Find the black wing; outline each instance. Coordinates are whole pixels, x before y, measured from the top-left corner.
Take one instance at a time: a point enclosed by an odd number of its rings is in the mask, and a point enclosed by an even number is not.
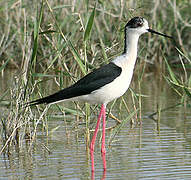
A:
[[[62,90],[59,91],[49,96],[40,99],[34,100],[36,101],[29,102],[29,105],[35,105],[44,103],[49,104],[47,103],[52,103],[58,101],[65,100],[63,99],[68,99],[79,96],[84,95],[90,94],[92,92],[98,89],[111,82],[120,75],[122,70],[121,67],[118,66],[111,62],[111,63],[104,65],[99,68],[88,74],[71,86]]]

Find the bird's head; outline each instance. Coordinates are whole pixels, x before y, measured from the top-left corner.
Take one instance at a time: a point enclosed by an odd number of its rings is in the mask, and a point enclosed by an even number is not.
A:
[[[133,18],[127,23],[125,27],[126,31],[133,33],[137,33],[139,36],[144,33],[149,32],[151,33],[160,35],[166,37],[171,38],[173,37],[160,33],[155,31],[149,28],[147,20],[141,17],[135,17]]]

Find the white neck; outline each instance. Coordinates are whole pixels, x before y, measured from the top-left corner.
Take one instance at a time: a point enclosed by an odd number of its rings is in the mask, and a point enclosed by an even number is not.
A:
[[[123,54],[114,60],[113,62],[117,65],[123,68],[129,67],[127,68],[130,69],[130,67],[133,71],[135,63],[136,62],[137,54],[138,43],[139,35],[131,30],[126,30],[125,33],[125,39],[124,50]]]
[[[124,50],[123,54],[132,55],[134,54],[136,57],[137,53],[137,50],[139,35],[131,30],[126,30],[125,34],[124,45]]]

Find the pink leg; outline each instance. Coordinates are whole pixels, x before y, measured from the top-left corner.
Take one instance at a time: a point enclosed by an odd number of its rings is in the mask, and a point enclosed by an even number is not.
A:
[[[106,156],[105,142],[105,134],[106,120],[106,114],[105,107],[106,106],[102,105],[103,111],[103,116],[102,114],[103,118],[103,122],[102,137],[102,144],[101,149],[103,164],[103,168],[105,172],[106,169],[106,159],[105,154]]]
[[[95,142],[99,127],[101,120],[101,118],[103,114],[103,107],[101,107],[101,110],[99,114],[97,123],[93,137],[90,145],[90,149],[91,163],[91,168],[93,172],[94,170],[94,150]]]

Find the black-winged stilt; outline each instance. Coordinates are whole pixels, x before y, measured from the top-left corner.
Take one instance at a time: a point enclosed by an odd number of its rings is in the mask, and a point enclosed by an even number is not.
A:
[[[92,166],[92,171],[94,171],[94,147],[96,138],[101,120],[101,118],[103,119],[102,140],[102,144],[101,149],[103,161],[103,167],[106,171],[106,167],[105,154],[106,152],[105,147],[105,129],[106,109],[106,105],[111,101],[123,95],[127,90],[131,81],[136,60],[137,56],[137,49],[139,36],[144,33],[149,32],[157,34],[165,37],[172,38],[172,37],[166,35],[155,31],[149,28],[148,23],[144,18],[140,17],[134,17],[127,23],[125,27],[125,31],[124,52],[119,56],[109,63],[99,68],[88,74],[84,77],[71,86],[66,88],[51,95],[28,103],[31,105],[36,105],[44,103],[49,104],[57,103],[57,102],[70,100],[71,101],[83,101],[88,102],[92,104],[101,104],[101,110],[99,114],[97,123],[90,147],[90,151]]]

